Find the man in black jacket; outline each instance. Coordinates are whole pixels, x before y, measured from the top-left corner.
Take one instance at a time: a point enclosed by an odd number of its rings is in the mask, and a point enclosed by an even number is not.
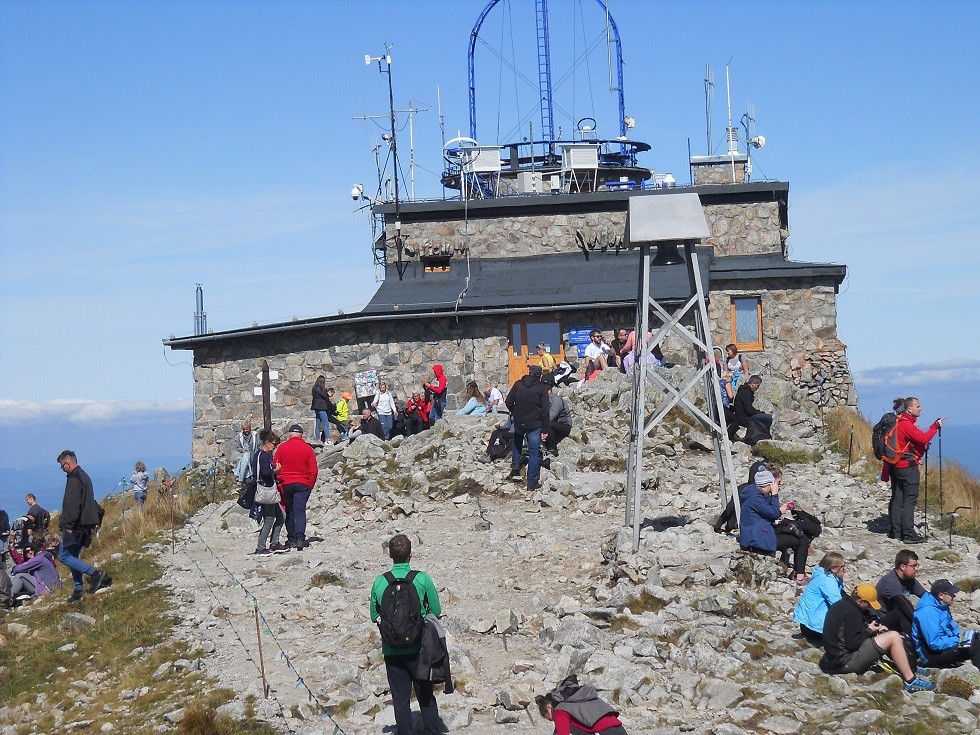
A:
[[[745,384],[739,387],[735,395],[734,406],[735,423],[729,427],[729,438],[734,441],[734,435],[740,426],[747,427],[745,442],[751,445],[763,438],[771,438],[772,415],[755,408],[754,403],[755,392],[761,387],[762,379],[759,375],[752,375]]]
[[[107,572],[98,570],[80,559],[81,550],[89,545],[95,530],[102,521],[102,508],[95,500],[92,481],[85,471],[78,466],[76,454],[70,450],[65,450],[58,457],[57,461],[67,476],[65,491],[59,522],[61,538],[58,550],[58,560],[70,569],[74,582],[74,591],[68,602],[79,602],[83,596],[83,575],[88,575],[90,579],[89,593],[93,593],[112,584],[112,580]]]
[[[538,365],[533,365],[528,368],[528,374],[514,383],[506,399],[506,404],[511,413],[514,426],[514,441],[510,479],[515,479],[519,477],[523,447],[526,437],[528,445],[527,489],[531,491],[540,488],[541,442],[548,439],[550,400],[547,385],[541,381],[542,368]]]
[[[820,663],[822,670],[832,674],[863,673],[887,654],[903,679],[905,691],[911,692],[932,690],[932,682],[918,678],[910,665],[901,634],[890,630],[876,621],[866,621],[865,616],[870,609],[880,610],[876,588],[869,584],[858,584],[851,596],[846,595],[829,608],[824,624],[823,636],[826,653]]]

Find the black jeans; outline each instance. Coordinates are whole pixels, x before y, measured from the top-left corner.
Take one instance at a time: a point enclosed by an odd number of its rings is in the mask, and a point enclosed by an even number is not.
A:
[[[556,422],[551,422],[549,426],[549,434],[548,439],[544,441],[545,447],[557,453],[558,444],[563,440],[569,436],[572,427],[568,424]]]
[[[389,688],[392,698],[398,735],[412,735],[413,731],[410,698],[413,688],[420,707],[421,717],[426,735],[439,735],[444,732],[431,682],[417,679],[415,675],[418,654],[408,656],[385,656],[384,659]]]
[[[810,540],[807,536],[797,537],[793,534],[783,533],[776,532],[777,548],[780,553],[781,561],[789,566],[790,564],[789,557],[791,552],[793,552],[793,561],[792,566],[795,574],[804,574],[805,572]]]
[[[892,531],[898,533],[902,537],[911,535],[914,531],[914,514],[920,487],[920,476],[918,464],[905,468],[892,467],[891,472],[895,479],[896,484],[889,510],[890,520]]]
[[[974,666],[980,668],[980,647],[974,638],[973,644],[969,647],[957,647],[929,653],[925,661],[921,661],[922,665],[931,668],[946,668],[970,659]]]

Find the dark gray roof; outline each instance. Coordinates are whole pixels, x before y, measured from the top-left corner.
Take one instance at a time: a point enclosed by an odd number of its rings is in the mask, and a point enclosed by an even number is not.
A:
[[[841,283],[846,275],[846,265],[815,263],[784,260],[779,253],[770,254],[754,255],[720,256],[713,259],[710,270],[712,281],[738,279],[761,278],[804,278],[825,277],[834,279],[837,284]]]
[[[425,272],[421,264],[410,263],[400,280],[392,266],[388,268],[386,279],[362,313],[386,312],[396,309],[400,311],[466,310],[506,308],[516,312],[526,307],[562,307],[608,305],[634,302],[638,284],[639,250],[597,253],[572,255],[567,253],[515,258],[483,258],[477,259],[453,258],[450,272]],[[683,301],[691,295],[685,266],[662,267],[658,265],[651,271],[651,293],[661,301]],[[707,284],[711,248],[698,248],[702,282]]]
[[[543,311],[559,308],[601,308],[635,304],[638,277],[639,253],[635,250],[571,255],[567,253],[518,258],[470,259],[468,270],[466,259],[454,258],[448,273],[425,273],[420,263],[409,263],[400,281],[393,266],[388,266],[386,279],[362,312],[256,326],[203,335],[167,339],[164,344],[174,349],[189,349],[226,340],[330,326],[389,321],[450,314],[506,314]],[[708,290],[712,281],[757,278],[831,277],[839,284],[846,274],[845,266],[785,261],[779,254],[711,257],[712,247],[698,246],[702,285]],[[651,295],[660,301],[682,301],[690,296],[686,266],[654,267],[651,274]]]

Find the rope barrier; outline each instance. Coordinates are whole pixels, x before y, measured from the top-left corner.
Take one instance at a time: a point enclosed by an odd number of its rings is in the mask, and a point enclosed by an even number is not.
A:
[[[200,531],[197,524],[188,523],[188,527],[194,532],[201,543],[214,560],[217,566],[224,570],[229,577],[239,586],[244,594],[252,601],[257,620],[261,622],[261,630],[270,636],[279,652],[278,658],[285,662],[286,668],[296,676],[295,689],[306,689],[309,701],[316,704],[321,711],[321,718],[330,721],[334,726],[333,735],[346,735],[346,732],[333,717],[329,710],[318,698],[306,683],[303,677],[292,661],[273,631],[268,621],[260,609],[258,600],[214,551]],[[257,666],[263,679],[263,686],[268,686],[265,682],[264,663],[260,661]],[[201,574],[205,579],[213,596],[220,601],[210,584],[202,569]],[[282,713],[283,705],[274,694],[274,690],[270,690]],[[239,641],[247,649],[245,643],[235,631]],[[201,570],[196,561],[188,555],[192,562]],[[209,520],[215,511],[208,516]],[[254,661],[249,653],[249,658]]]

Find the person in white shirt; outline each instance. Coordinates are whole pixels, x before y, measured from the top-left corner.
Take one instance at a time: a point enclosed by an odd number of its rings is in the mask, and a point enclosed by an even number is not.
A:
[[[395,415],[397,411],[394,396],[388,392],[387,384],[382,382],[379,386],[379,392],[375,397],[371,404],[377,411],[379,420],[382,426],[385,441],[391,438],[390,437]]]
[[[610,352],[610,347],[603,338],[600,330],[593,330],[590,335],[591,341],[584,352],[587,359],[586,372],[586,379],[590,378],[595,371],[604,370],[608,368],[608,356]]]
[[[503,399],[502,394],[499,389],[497,381],[493,383],[485,388],[484,393],[487,400],[487,405],[494,415],[498,415],[498,406],[503,404]]]

